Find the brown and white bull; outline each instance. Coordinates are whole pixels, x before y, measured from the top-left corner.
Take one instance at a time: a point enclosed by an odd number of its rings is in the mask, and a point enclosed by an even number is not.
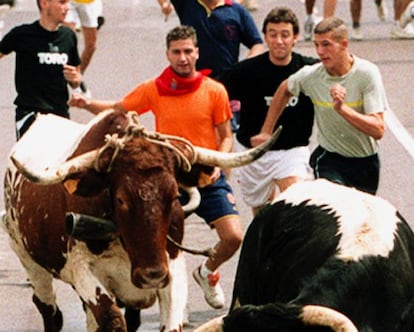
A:
[[[180,174],[186,173],[196,164],[213,166],[234,167],[250,162],[261,155],[273,142],[244,154],[225,154],[194,147],[182,140],[148,132],[140,126],[134,113],[108,111],[99,115],[81,130],[81,134],[69,150],[65,145],[54,150],[66,152],[47,167],[32,164],[34,151],[30,151],[32,146],[43,144],[42,151],[48,151],[48,145],[60,137],[48,137],[46,142],[36,142],[38,135],[45,137],[45,132],[39,123],[54,116],[41,116],[13,149],[10,158],[13,162],[6,171],[4,186],[6,213],[5,223],[12,247],[26,270],[33,288],[33,301],[42,315],[45,331],[60,331],[63,325],[62,313],[57,306],[52,282],[55,277],[71,285],[80,297],[86,310],[88,331],[135,331],[140,325],[140,309],[151,307],[158,298],[160,309],[160,331],[182,331],[183,314],[187,298],[187,287],[185,263],[181,251],[167,240],[167,234],[178,243],[182,243],[184,228],[184,213],[179,201]],[[115,237],[80,241],[66,234],[65,215],[69,212],[112,220],[116,226],[117,232]],[[125,305],[127,309],[124,316],[117,303]]]

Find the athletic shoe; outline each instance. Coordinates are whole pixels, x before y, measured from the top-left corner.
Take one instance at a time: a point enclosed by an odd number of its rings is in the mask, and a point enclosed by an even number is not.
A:
[[[403,30],[414,18],[414,1],[411,1],[404,12],[401,16],[399,21],[400,25],[400,26]]]
[[[306,20],[304,26],[304,39],[307,41],[311,40],[313,32],[313,28],[315,24],[315,21],[313,16],[311,15],[309,15]]]
[[[381,4],[376,6],[378,18],[382,21],[386,21],[388,16],[388,12],[387,8],[384,3],[384,0],[382,0]]]
[[[98,30],[103,26],[105,22],[105,18],[102,16],[98,16],[97,22],[98,22],[97,30],[98,28]]]
[[[201,288],[203,290],[205,299],[209,305],[215,309],[219,309],[224,307],[225,303],[225,299],[223,291],[219,283],[219,279],[220,277],[218,272],[213,273],[209,274],[207,278],[203,278],[200,273],[200,266],[193,271],[193,278]]]
[[[259,7],[256,1],[254,0],[243,0],[240,2],[247,10],[251,11],[255,11],[258,10]]]
[[[6,227],[7,219],[6,212],[7,211],[3,210],[1,211],[0,212],[0,225],[3,230],[6,231]]]
[[[87,88],[85,82],[82,81],[80,85],[80,89],[82,94],[88,99],[92,98],[92,94],[90,90]]]
[[[397,23],[391,31],[391,38],[396,39],[414,39],[414,29],[412,25],[410,24],[403,28],[400,27]]]
[[[361,31],[361,28],[359,27],[355,28],[352,28],[351,35],[351,39],[356,41],[360,41],[363,40],[363,35]]]
[[[15,0],[0,0],[0,5],[10,5],[8,6],[13,7],[15,4]]]

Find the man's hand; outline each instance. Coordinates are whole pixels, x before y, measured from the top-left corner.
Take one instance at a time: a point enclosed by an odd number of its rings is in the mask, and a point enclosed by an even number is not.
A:
[[[333,107],[336,111],[340,111],[344,103],[344,102],[346,95],[346,88],[342,86],[339,84],[334,84],[330,89],[329,91],[333,101]]]
[[[79,94],[75,93],[74,95],[73,93],[68,103],[68,105],[72,107],[75,107],[85,109],[89,105],[89,101],[87,100],[83,94]]]
[[[250,142],[253,148],[261,144],[271,138],[271,135],[266,133],[262,133],[262,132],[258,134],[254,136],[253,135],[250,139]]]
[[[79,86],[81,82],[81,79],[82,75],[81,75],[79,70],[78,67],[68,65],[64,64],[66,65],[63,65],[63,74],[66,80],[71,86],[73,88],[75,88]]]
[[[161,10],[162,14],[164,14],[164,21],[166,22],[168,19],[169,15],[173,12],[174,8],[170,1],[168,0],[161,3],[160,2]]]

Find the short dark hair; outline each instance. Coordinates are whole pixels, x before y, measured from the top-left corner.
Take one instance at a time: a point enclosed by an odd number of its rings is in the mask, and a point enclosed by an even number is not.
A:
[[[334,17],[329,17],[324,19],[316,25],[314,30],[314,34],[323,34],[331,32],[333,32],[333,36],[335,40],[339,40],[348,39],[348,31],[344,21],[342,19],[332,16]]]
[[[262,31],[265,35],[267,26],[270,23],[291,23],[293,27],[293,31],[296,36],[299,32],[299,22],[297,17],[294,12],[290,8],[286,7],[275,7],[268,13],[263,23]]]
[[[185,25],[181,25],[176,27],[169,31],[166,37],[166,42],[167,50],[170,46],[170,43],[173,41],[189,39],[193,40],[195,45],[197,46],[197,37],[195,29],[193,27]]]

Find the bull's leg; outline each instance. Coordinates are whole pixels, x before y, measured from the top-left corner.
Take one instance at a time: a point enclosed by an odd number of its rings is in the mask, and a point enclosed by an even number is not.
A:
[[[26,271],[31,284],[33,288],[33,301],[42,316],[45,332],[57,332],[61,330],[63,325],[63,317],[61,312],[56,303],[56,295],[53,283],[53,276],[45,269],[33,261],[29,254],[19,245],[15,242],[12,239],[10,243],[12,248],[15,252]]]
[[[68,256],[66,265],[61,274],[70,281],[73,286],[87,308],[87,328],[88,332],[93,332],[97,331],[102,332],[106,331],[117,332],[126,332],[127,330],[124,316],[112,297],[91,270],[91,262],[95,259],[92,255],[87,257],[88,251],[83,243],[78,242],[72,249]],[[89,311],[92,313],[95,321],[91,319]]]
[[[168,286],[158,291],[158,295],[160,310],[160,321],[161,323],[160,330],[168,332],[181,332],[182,330],[184,313],[186,309],[188,287],[187,286],[187,277],[185,260],[184,256],[181,252],[176,259],[170,261],[170,267],[171,281]]]

